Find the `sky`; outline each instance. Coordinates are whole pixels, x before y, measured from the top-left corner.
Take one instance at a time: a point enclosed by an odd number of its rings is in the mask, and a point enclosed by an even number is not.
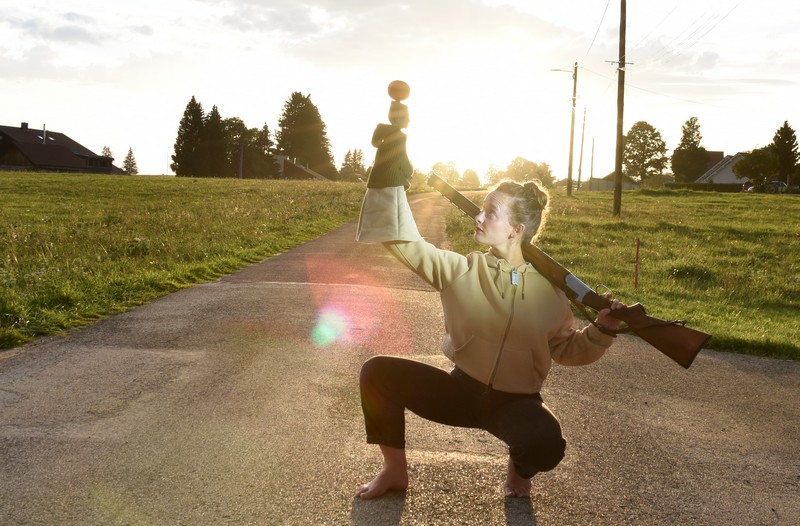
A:
[[[482,176],[491,165],[502,170],[517,156],[549,165],[557,180],[567,177],[574,63],[578,62],[573,178],[603,177],[614,170],[621,0],[579,0],[564,2],[529,0],[191,0],[116,2],[105,0],[33,0],[22,2],[0,1],[0,124],[14,126],[26,121],[33,128],[64,133],[96,153],[109,146],[119,167],[130,147],[141,174],[171,174],[169,166],[181,116],[193,95],[207,112],[216,104],[223,118],[240,117],[248,127],[276,130],[284,105],[294,91],[309,95],[324,121],[337,167],[348,150],[361,149],[368,165],[375,156],[370,141],[375,124],[388,121],[387,83],[399,78],[410,83],[408,153],[415,168],[427,173],[436,162],[454,162],[460,172],[471,168]],[[624,133],[637,121],[647,121],[660,132],[671,155],[686,120],[697,116],[705,149],[732,154],[768,145],[785,120],[795,129],[800,125],[800,47],[797,43],[800,13],[793,2],[778,0],[641,0],[627,2]]]

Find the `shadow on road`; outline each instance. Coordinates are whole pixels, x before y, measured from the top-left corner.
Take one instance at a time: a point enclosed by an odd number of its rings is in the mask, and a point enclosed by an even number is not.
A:
[[[353,526],[395,526],[399,525],[405,506],[406,496],[406,492],[391,492],[377,499],[364,500],[357,497],[353,499],[352,514],[351,514]]]
[[[353,526],[400,526],[402,516],[405,510],[406,498],[406,492],[393,492],[376,499],[366,500],[354,498],[352,508],[351,518]],[[506,498],[504,506],[507,526],[536,526],[537,522],[530,498]]]
[[[505,505],[506,524],[509,526],[536,526],[536,519],[531,500],[530,498],[505,498]]]

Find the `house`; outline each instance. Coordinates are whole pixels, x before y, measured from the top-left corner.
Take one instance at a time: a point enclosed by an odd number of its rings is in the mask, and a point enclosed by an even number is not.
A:
[[[707,164],[706,169],[709,170],[725,158],[723,151],[707,151]]]
[[[741,153],[726,156],[695,181],[694,184],[702,184],[725,185],[733,184],[741,187],[741,185],[750,180],[747,178],[737,178],[733,171],[733,166],[745,156]]]
[[[62,133],[50,131],[45,129],[39,130],[30,128],[26,122],[22,122],[20,127],[0,126],[0,171],[36,171],[90,173],[125,174],[123,170],[113,165],[113,158],[96,154]]]
[[[602,178],[590,178],[588,182],[581,186],[591,190],[615,190],[615,172],[613,172]],[[639,189],[640,184],[625,174],[622,174],[622,190]]]

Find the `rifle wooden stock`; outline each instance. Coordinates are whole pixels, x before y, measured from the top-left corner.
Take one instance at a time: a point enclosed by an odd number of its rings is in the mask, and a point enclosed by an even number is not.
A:
[[[685,368],[689,368],[699,352],[712,335],[684,326],[682,321],[668,321],[649,316],[642,305],[637,303],[626,308],[614,310],[610,314],[625,323],[628,327],[617,332],[632,332]],[[610,307],[611,302],[605,297],[598,294],[539,248],[531,244],[522,244],[523,257],[535,267],[537,271],[565,293],[569,300],[576,304],[580,310],[585,311],[585,306],[597,311]],[[480,212],[481,208],[437,176],[432,174],[427,182],[470,217],[475,218]]]

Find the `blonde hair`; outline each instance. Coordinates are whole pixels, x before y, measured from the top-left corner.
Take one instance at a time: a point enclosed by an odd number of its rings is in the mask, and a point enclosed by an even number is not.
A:
[[[539,239],[543,231],[549,211],[549,194],[540,181],[534,180],[521,183],[510,180],[503,180],[493,187],[493,191],[500,192],[512,198],[508,206],[510,219],[513,225],[524,224],[528,243],[533,243]]]

